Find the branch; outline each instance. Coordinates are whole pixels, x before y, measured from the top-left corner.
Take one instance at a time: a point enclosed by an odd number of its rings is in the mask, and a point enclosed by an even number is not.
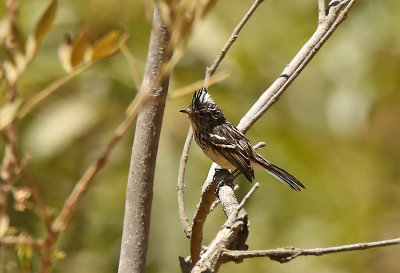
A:
[[[246,203],[247,203],[249,199],[260,186],[261,185],[257,182],[256,182],[249,192],[246,195],[242,200],[238,207],[238,210],[242,209]]]
[[[259,99],[251,108],[241,120],[237,127],[240,130],[245,133],[266,111],[270,107],[278,100],[280,96],[299,74],[314,56],[342,21],[343,22],[351,8],[354,4],[356,0],[344,0],[340,1],[332,1],[325,15],[319,14],[318,26],[315,32],[309,40],[304,45],[293,59],[285,68],[281,74],[269,88],[263,93]],[[207,180],[204,182],[201,199],[193,221],[191,244],[191,251],[192,263],[197,262],[200,251],[202,238],[202,225],[203,226],[210,207],[202,203],[209,202],[212,192],[203,190],[212,187],[213,181],[209,178],[214,176],[216,164],[213,164],[209,171]],[[319,8],[322,8],[322,2],[319,0]],[[201,234],[197,234],[199,230]]]
[[[327,15],[319,14],[318,26],[315,32],[311,37],[304,45],[292,60],[285,68],[281,74],[267,90],[262,94],[258,100],[245,115],[238,124],[237,128],[243,132],[245,132],[278,100],[280,96],[300,73],[316,54],[318,51],[336,29],[345,19],[349,11],[356,1],[357,0],[343,0],[341,1],[333,1],[330,3],[339,3],[334,5],[330,4]],[[321,7],[321,1],[319,1],[319,7]]]
[[[191,236],[191,228],[185,211],[184,200],[184,187],[185,189],[184,181],[184,177],[188,158],[188,154],[193,137],[193,131],[191,127],[190,126],[189,130],[181,157],[180,162],[180,166],[178,176],[177,194],[178,196],[179,218],[185,233],[188,238],[192,237]]]
[[[198,261],[200,253],[203,234],[203,226],[215,198],[214,193],[216,186],[213,182],[214,170],[217,165],[213,162],[208,176],[202,188],[201,198],[194,216],[193,221],[191,242],[190,243],[192,263],[194,265]],[[256,9],[264,0],[256,0],[252,6],[232,33],[229,39],[221,51],[219,55],[210,67],[206,69],[205,85],[213,75],[229,49],[236,40],[240,31],[252,15]],[[189,149],[183,151],[182,157],[187,156]],[[185,167],[180,166],[180,169]]]
[[[45,99],[53,93],[59,88],[87,69],[92,65],[92,63],[88,63],[88,64],[83,65],[78,68],[74,70],[70,73],[63,76],[55,81],[39,92],[27,101],[22,107],[18,114],[18,118],[21,119],[25,117],[30,111]]]
[[[221,51],[217,58],[211,66],[206,69],[206,71],[205,86],[208,87],[208,83],[209,79],[215,72],[221,62],[225,56],[227,52],[231,46],[236,40],[240,31],[241,31],[243,27],[253,14],[257,8],[264,0],[256,0],[240,22],[236,27],[225,45]]]
[[[395,239],[380,241],[373,242],[352,244],[333,247],[324,248],[302,249],[292,247],[280,248],[269,250],[238,251],[228,250],[224,250],[223,256],[230,259],[235,261],[240,260],[247,258],[268,257],[273,260],[283,263],[288,262],[299,256],[319,256],[334,253],[353,251],[360,250],[364,250],[373,248],[380,247],[395,245],[400,245],[400,238]]]
[[[238,203],[232,187],[228,185],[221,186],[218,192],[219,198],[223,209],[228,218],[222,228],[218,233],[213,241],[209,245],[201,256],[198,262],[194,266],[191,272],[216,272],[222,263],[229,261],[222,256],[225,249],[247,250],[248,247],[245,242],[246,242],[248,235],[248,216],[243,207],[258,187],[260,183],[256,183],[243,199],[241,203]],[[217,172],[216,178],[218,183],[218,177],[224,177]]]
[[[169,80],[169,70],[164,69],[171,60],[171,49],[168,45],[170,41],[170,34],[165,25],[158,6],[155,6],[154,10],[152,30],[151,35],[145,73],[141,90],[149,90],[153,94],[151,97],[146,94],[148,100],[146,104],[141,107],[138,113],[136,128],[132,151],[128,182],[126,193],[126,201],[120,258],[118,272],[120,273],[135,272],[145,272],[147,252],[149,237],[150,221],[153,191],[155,166],[164,109],[167,96]]]

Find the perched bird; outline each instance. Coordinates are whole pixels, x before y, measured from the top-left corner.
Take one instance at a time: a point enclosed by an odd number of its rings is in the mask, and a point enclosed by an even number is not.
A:
[[[249,141],[236,127],[226,120],[220,107],[213,101],[206,88],[203,88],[197,92],[195,92],[190,106],[186,109],[179,110],[181,112],[187,114],[194,132],[194,137],[197,143],[207,156],[223,168],[233,170],[238,169],[251,183],[254,178],[254,172],[253,168],[258,167],[263,168],[274,177],[285,183],[294,190],[298,191],[306,187],[293,176],[284,170],[268,161],[255,151]]]

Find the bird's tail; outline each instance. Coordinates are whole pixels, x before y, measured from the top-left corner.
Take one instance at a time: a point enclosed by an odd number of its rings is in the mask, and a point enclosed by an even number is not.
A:
[[[305,186],[298,180],[292,175],[283,169],[275,165],[268,161],[258,154],[256,152],[256,159],[260,166],[267,170],[266,171],[279,180],[283,182],[293,189],[297,191],[301,191],[301,188],[305,188]]]

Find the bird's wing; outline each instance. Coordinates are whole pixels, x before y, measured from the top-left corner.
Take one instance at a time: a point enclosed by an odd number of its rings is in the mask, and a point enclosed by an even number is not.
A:
[[[246,178],[251,182],[254,178],[254,172],[252,168],[250,159],[253,155],[252,147],[247,138],[230,123],[226,123],[222,125],[214,127],[210,136],[210,140],[213,146],[213,149],[218,152],[230,162],[245,175]]]

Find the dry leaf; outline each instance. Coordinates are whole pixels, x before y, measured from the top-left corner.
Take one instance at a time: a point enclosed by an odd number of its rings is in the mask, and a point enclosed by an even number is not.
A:
[[[40,45],[43,40],[45,35],[48,33],[52,26],[55,18],[57,7],[57,0],[52,0],[43,14],[40,18],[34,30],[34,33],[30,35],[27,40],[25,48],[26,52],[26,63],[29,63],[33,58],[36,53],[37,49]]]
[[[119,47],[117,42],[119,35],[120,34],[116,31],[111,31],[100,40],[96,45],[91,56],[91,61],[97,61],[97,60],[105,58],[112,55],[118,51]]]
[[[89,30],[85,29],[82,29],[78,34],[74,40],[72,48],[71,59],[71,63],[72,67],[74,67],[81,63],[84,57],[90,49],[91,51],[92,49],[94,44],[94,40],[95,40],[93,35]]]
[[[52,0],[43,14],[39,20],[39,21],[36,26],[34,32],[34,37],[38,45],[39,44],[40,44],[44,38],[45,35],[49,32],[52,27],[55,17],[57,9],[57,0]]]

